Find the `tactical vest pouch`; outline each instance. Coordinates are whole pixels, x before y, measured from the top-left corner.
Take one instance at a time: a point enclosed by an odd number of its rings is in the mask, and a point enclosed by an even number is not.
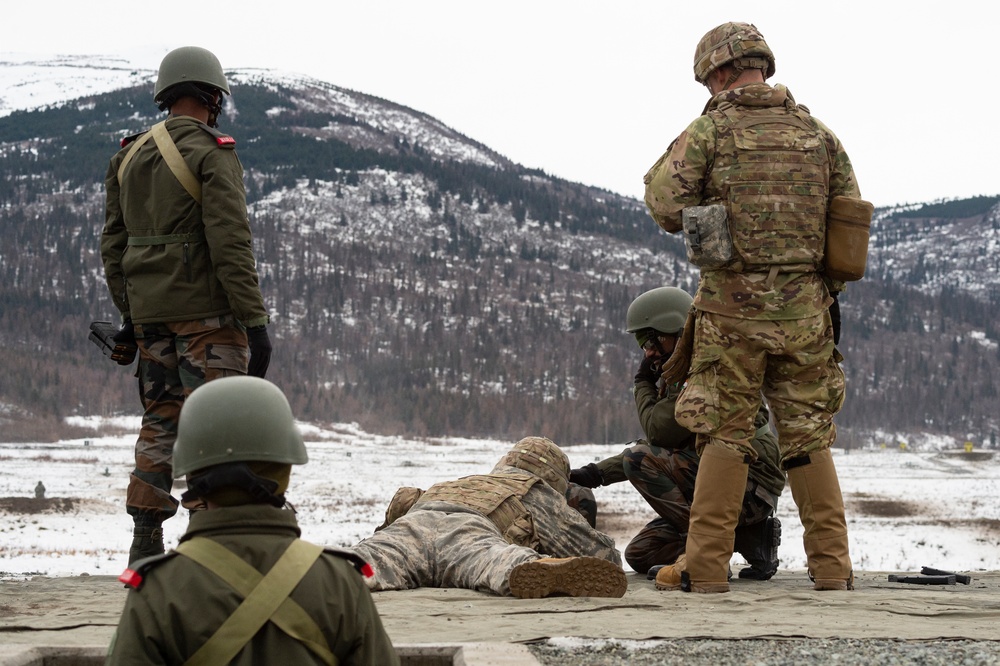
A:
[[[832,197],[828,207],[825,249],[825,274],[833,280],[846,281],[860,280],[864,275],[866,267],[870,226],[874,208],[871,203],[860,199],[841,196]]]
[[[734,258],[734,249],[728,219],[726,206],[722,204],[688,207],[682,210],[682,226],[687,248],[687,255],[689,262],[701,268],[717,269],[728,266]]]

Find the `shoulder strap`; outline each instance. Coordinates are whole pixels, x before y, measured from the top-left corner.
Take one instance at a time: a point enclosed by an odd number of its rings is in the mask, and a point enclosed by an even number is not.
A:
[[[146,132],[131,144],[131,147],[119,167],[117,173],[117,177],[119,184],[122,182],[123,175],[126,168],[140,147],[152,136],[150,132]]]
[[[193,560],[221,578],[244,597],[244,601],[197,652],[186,662],[186,666],[211,665],[230,662],[268,620],[272,621],[287,634],[303,643],[327,665],[336,666],[337,662],[320,628],[302,607],[288,596],[324,550],[320,547],[301,540],[295,540],[265,577],[245,561],[220,544],[208,538],[198,537],[180,543],[177,549],[179,553]]]
[[[165,126],[166,121],[162,121],[154,126],[131,144],[130,148],[118,169],[117,176],[120,185],[126,168],[141,146],[145,144],[149,139],[153,137],[159,151],[173,174],[188,193],[200,204],[202,203],[201,184],[181,155]]]
[[[173,174],[188,193],[200,204],[202,203],[201,184],[181,155],[165,126],[165,121],[153,126],[150,131],[162,156]]]

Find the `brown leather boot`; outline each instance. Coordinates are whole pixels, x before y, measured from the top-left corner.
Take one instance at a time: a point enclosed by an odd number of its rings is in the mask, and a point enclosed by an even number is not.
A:
[[[786,461],[785,465],[788,479],[804,530],[803,542],[808,564],[809,574],[813,581],[815,590],[853,590],[853,572],[850,557],[844,503],[832,455],[829,449],[807,455]]]
[[[623,569],[612,562],[598,558],[586,556],[565,558],[543,558],[523,563],[513,568],[509,576],[509,585],[512,596],[519,598],[542,598],[552,596],[590,597],[622,597],[627,589],[627,582]]]
[[[686,564],[680,587],[683,591],[705,593],[721,593],[729,591],[728,572],[734,544],[734,532],[737,525],[747,481],[750,460],[748,456],[710,443],[702,452],[697,473],[686,548]]]

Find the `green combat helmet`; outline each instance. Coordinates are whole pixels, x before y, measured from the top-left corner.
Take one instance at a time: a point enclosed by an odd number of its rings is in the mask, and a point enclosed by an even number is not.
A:
[[[693,299],[686,291],[676,287],[659,287],[645,292],[637,297],[629,306],[626,316],[626,331],[634,335],[650,328],[665,335],[678,335],[683,329]]]
[[[208,500],[220,506],[233,506],[252,503],[266,503],[280,508],[284,505],[292,464],[305,464],[308,458],[301,434],[295,424],[287,399],[277,387],[268,381],[253,376],[237,376],[214,380],[196,389],[186,401],[181,411],[174,451],[174,477],[187,476],[188,490],[181,496],[186,507]]]
[[[171,50],[161,61],[154,90],[154,102],[158,104],[164,101],[166,91],[173,86],[184,83],[199,84],[231,94],[229,87],[220,62],[214,54],[204,48],[189,46]]]
[[[531,436],[522,439],[499,461],[494,469],[508,466],[517,468],[531,473],[541,478],[548,485],[561,494],[565,494],[568,487],[570,468],[568,457],[555,443],[545,437]]]
[[[294,464],[305,464],[308,459],[302,436],[295,424],[289,404],[281,390],[267,380],[249,376],[234,376],[211,381],[198,388],[187,398],[181,411],[173,457],[173,472],[175,478],[218,464],[249,461]]]
[[[761,33],[754,25],[740,22],[727,22],[708,32],[698,43],[694,58],[694,78],[700,83],[706,86],[709,75],[718,68],[731,63],[737,70],[750,69],[763,69],[765,81],[775,73],[775,58]]]
[[[225,96],[231,93],[220,63],[216,56],[206,49],[191,46],[176,49],[168,53],[161,62],[154,91],[154,101],[161,111],[170,109],[180,97],[194,97],[210,111],[207,123],[210,127],[217,127],[217,123],[222,111]]]

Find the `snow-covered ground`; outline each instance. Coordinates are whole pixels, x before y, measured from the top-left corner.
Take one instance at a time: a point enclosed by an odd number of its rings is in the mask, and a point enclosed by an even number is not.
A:
[[[834,452],[848,509],[852,557],[857,570],[918,571],[923,565],[957,571],[1000,570],[1000,457],[978,452],[914,452],[895,449],[845,452],[836,448]],[[132,523],[124,511],[124,499],[138,418],[116,422],[78,420],[95,428],[93,437],[50,443],[0,445],[0,578],[13,579],[31,576],[116,575],[126,566]],[[460,439],[410,439],[372,435],[349,425],[318,426],[302,424],[311,462],[294,468],[288,499],[296,508],[305,539],[326,545],[351,546],[369,534],[382,520],[386,504],[399,485],[426,487],[437,481],[489,471],[512,442]],[[620,550],[653,513],[628,483],[596,489],[601,514],[598,527],[614,536]],[[779,553],[782,569],[805,569],[800,524],[787,488],[778,507],[784,534]],[[581,445],[566,448],[573,467],[620,452],[622,446]],[[175,546],[188,521],[184,511],[164,525],[167,546]],[[35,501],[35,488],[42,481],[47,502]],[[735,555],[734,566],[743,562]]]

